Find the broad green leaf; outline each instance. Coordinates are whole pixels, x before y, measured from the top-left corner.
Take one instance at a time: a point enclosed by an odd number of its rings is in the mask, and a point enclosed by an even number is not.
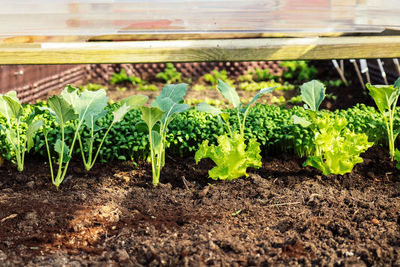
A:
[[[400,88],[400,78],[398,78],[395,82],[393,86],[395,88]]]
[[[129,110],[134,109],[136,109],[144,105],[148,100],[148,96],[140,95],[132,95],[132,96],[125,98],[120,101],[121,106],[126,105],[129,107]]]
[[[208,104],[208,103],[203,102],[199,104],[198,103],[197,110],[199,111],[206,112],[211,114],[215,116],[221,114],[221,110]]]
[[[62,98],[60,96],[54,95],[48,99],[48,104],[51,111],[51,113],[55,114],[57,120],[60,124],[64,124],[69,121],[78,118],[77,114],[75,114],[73,107],[69,104]]]
[[[163,118],[164,121],[169,119],[172,115],[176,113],[180,113],[186,111],[190,108],[189,105],[185,104],[180,104],[176,102],[174,102],[171,98],[167,97],[158,101],[158,105],[161,110],[165,112]]]
[[[230,116],[230,114],[229,113],[224,112],[220,114],[221,117],[226,124],[229,120]]]
[[[148,128],[151,129],[153,129],[154,125],[159,121],[161,120],[164,114],[164,112],[158,108],[156,107],[141,107],[142,115],[142,120],[146,123]]]
[[[4,95],[0,95],[0,113],[7,118],[8,122],[12,119],[18,119],[22,114],[22,106],[17,96],[15,91],[10,91]]]
[[[102,129],[102,127],[98,127],[96,123],[99,119],[103,118],[107,113],[107,109],[106,111],[105,109],[96,115],[92,115],[86,116],[85,121],[84,119],[84,124],[91,130],[93,127],[93,131],[97,131],[101,129]]]
[[[39,120],[34,122],[29,125],[27,131],[26,130],[27,146],[27,150],[29,153],[30,149],[34,146],[34,141],[33,139],[35,134],[40,128],[44,123],[43,120]]]
[[[71,85],[67,85],[61,93],[60,96],[69,104],[74,107],[77,102],[79,98],[79,90]]]
[[[16,131],[14,129],[10,129],[8,128],[4,131],[6,131],[6,135],[8,140],[9,140],[10,144],[17,146],[18,140]]]
[[[300,87],[301,91],[301,97],[302,99],[308,106],[312,111],[317,111],[320,105],[324,99],[325,97],[325,91],[326,89],[324,85],[320,82],[316,80],[312,80],[312,81],[305,83]]]
[[[130,107],[125,103],[123,105],[116,110],[113,111],[113,124],[121,121],[126,114],[127,113],[130,111]]]
[[[102,113],[107,105],[108,98],[104,89],[102,89],[95,91],[88,91],[86,90],[80,94],[79,98],[73,106],[75,111],[79,117],[79,121],[83,121],[92,116],[95,117]]]
[[[153,150],[156,152],[154,153],[159,153],[161,142],[161,137],[160,133],[153,130],[152,129],[151,135]]]
[[[217,87],[218,89],[227,100],[231,103],[232,103],[235,108],[239,107],[241,103],[240,100],[240,99],[236,91],[230,85],[219,79],[218,81],[218,85]]]
[[[168,84],[163,87],[161,92],[156,98],[152,104],[153,108],[155,106],[159,106],[162,99],[169,98],[174,102],[178,103],[183,102],[183,98],[186,93],[187,89],[187,84],[181,83],[179,84]]]
[[[65,144],[66,143],[61,141],[63,140],[57,139],[56,144],[55,142],[54,148],[55,152],[57,152],[60,156],[62,152],[63,158],[63,163],[66,163],[71,159],[69,155],[69,147]]]
[[[296,116],[298,115],[293,115],[292,118],[292,120],[294,124],[298,124],[302,126],[303,127],[307,127],[311,125],[311,122],[310,122],[304,118],[300,117]]]
[[[393,96],[398,95],[396,92],[400,91],[397,87],[395,88],[392,86],[380,85],[376,85],[374,86],[368,83],[367,82],[366,86],[369,91],[370,96],[373,98],[379,110],[383,115],[389,108],[390,110],[394,100]]]
[[[253,98],[250,102],[242,111],[244,114],[250,106],[257,101],[260,96],[267,93],[271,93],[276,87],[266,87],[268,88],[261,89]]]

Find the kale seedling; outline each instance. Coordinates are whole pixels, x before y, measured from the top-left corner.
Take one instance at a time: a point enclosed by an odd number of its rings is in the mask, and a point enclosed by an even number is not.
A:
[[[33,121],[36,115],[35,111],[26,118],[25,120],[21,121],[23,112],[23,108],[19,100],[15,91],[10,91],[4,95],[0,95],[0,114],[6,118],[7,123],[7,127],[0,126],[0,130],[4,131],[6,135],[6,139],[10,144],[15,153],[18,171],[23,171],[24,165],[25,153],[30,151],[30,150],[34,145],[33,139],[36,132],[40,129],[43,124],[43,120],[39,120]],[[26,131],[23,130],[22,123],[26,123],[27,127]]]
[[[166,138],[169,123],[175,118],[176,114],[187,111],[189,109],[189,105],[182,103],[187,90],[187,84],[175,84],[173,85],[167,85],[163,87],[159,96],[152,102],[151,107],[141,107],[143,123],[137,124],[137,127],[148,132],[148,134],[150,145],[150,152],[152,167],[153,185],[157,186],[159,182],[161,170],[165,164],[165,156]]]
[[[396,111],[397,102],[400,95],[400,78],[398,78],[394,84],[389,86],[385,85],[376,85],[374,86],[368,83],[366,86],[368,88],[370,96],[373,98],[383,119],[385,123],[387,132],[389,148],[390,155],[392,162],[395,154],[395,140],[400,132],[398,129],[395,133],[394,128],[394,118]]]

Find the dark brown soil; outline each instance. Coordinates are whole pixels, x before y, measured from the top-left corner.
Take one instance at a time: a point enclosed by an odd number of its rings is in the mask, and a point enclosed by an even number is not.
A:
[[[92,172],[84,172],[79,164],[71,166],[67,179],[57,191],[51,183],[47,164],[40,160],[28,159],[24,173],[18,173],[15,167],[7,164],[0,168],[0,266],[197,266],[266,266],[270,265],[377,266],[400,266],[400,173],[388,159],[386,151],[381,148],[372,148],[364,156],[365,162],[356,166],[352,174],[327,177],[320,175],[317,170],[301,167],[302,160],[291,156],[283,155],[272,158],[265,158],[262,169],[249,171],[250,176],[229,182],[215,181],[207,178],[207,172],[211,165],[207,160],[196,166],[193,159],[168,159],[161,176],[161,184],[155,188],[151,184],[150,164],[141,162],[138,166],[130,162],[96,165]]]

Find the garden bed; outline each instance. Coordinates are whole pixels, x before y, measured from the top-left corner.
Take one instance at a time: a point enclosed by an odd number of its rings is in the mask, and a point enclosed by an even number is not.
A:
[[[238,265],[242,266],[271,264],[276,265],[310,264],[323,265],[400,265],[400,173],[388,159],[386,150],[376,146],[365,153],[363,163],[356,166],[352,173],[342,176],[322,176],[315,169],[301,167],[302,159],[286,155],[264,159],[262,169],[250,170],[250,177],[227,182],[216,182],[206,177],[211,162],[205,160],[196,166],[193,158],[170,158],[162,171],[161,185],[155,188],[151,185],[151,165],[142,161],[135,167],[131,162],[107,164],[99,164],[93,171],[84,172],[80,163],[74,163],[67,179],[58,191],[51,184],[47,164],[33,159],[27,161],[26,171],[18,173],[14,166],[7,165],[0,170],[0,266],[54,266],[63,265],[76,266],[99,265],[165,266]]]
[[[149,98],[136,96],[108,106],[106,93],[95,85],[88,85],[89,91],[68,87],[61,95],[48,98],[46,103],[21,107],[13,92],[1,97],[4,107],[1,154],[5,160],[0,169],[0,266],[86,266],[90,265],[121,266],[179,266],[342,265],[400,265],[400,171],[395,161],[390,161],[384,113],[362,104],[349,108],[357,103],[372,103],[371,97],[354,85],[354,91],[333,86],[322,106],[335,112],[317,110],[325,95],[325,85],[315,80],[302,85],[300,102],[278,102],[281,107],[266,105],[281,97],[287,99],[299,94],[299,87],[282,84],[287,90],[257,88],[233,90],[227,83],[218,80],[218,89],[200,82],[201,90],[181,84],[165,86],[162,92],[145,91]],[[139,93],[137,86],[130,85],[124,91],[113,85],[107,92],[112,101]],[[221,110],[202,104],[196,109],[190,108],[205,100],[204,95],[220,107],[227,107],[229,100],[235,108]],[[399,128],[400,117],[393,106],[392,127]],[[26,145],[32,148],[25,161],[18,148]],[[368,90],[400,90],[397,82],[395,87],[372,87]],[[92,170],[91,162],[99,146],[99,157]],[[254,97],[260,104],[242,109]],[[20,131],[12,134],[19,125],[20,119],[33,127],[23,124]],[[302,102],[309,108],[298,107],[288,108]],[[209,147],[207,143],[216,144],[218,139],[219,147]],[[217,181],[210,179],[209,175],[222,179]],[[162,169],[164,154],[167,162]],[[397,151],[394,159],[399,162]],[[143,159],[151,159],[154,165]],[[17,164],[21,172],[9,160]],[[222,98],[218,90],[228,99]]]

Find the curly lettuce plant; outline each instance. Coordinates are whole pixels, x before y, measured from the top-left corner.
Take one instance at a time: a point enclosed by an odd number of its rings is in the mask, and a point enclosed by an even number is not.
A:
[[[314,80],[301,85],[301,97],[305,104],[305,108],[307,108],[310,121],[306,118],[302,118],[294,115],[293,120],[295,124],[299,124],[305,127],[310,127],[314,134],[314,148],[311,156],[305,161],[304,166],[311,166],[321,170],[324,175],[334,174],[338,174],[342,175],[351,172],[356,163],[361,163],[363,160],[359,155],[367,150],[373,143],[368,141],[367,135],[363,133],[354,133],[347,128],[347,120],[338,116],[331,117],[327,112],[321,115],[317,114],[318,109],[325,97],[325,86],[319,81]]]
[[[197,165],[202,158],[210,158],[216,163],[215,167],[209,171],[209,175],[212,179],[231,180],[244,176],[248,176],[246,172],[248,167],[252,167],[257,168],[261,167],[260,144],[254,139],[250,139],[246,146],[245,141],[244,132],[246,119],[250,106],[257,101],[259,97],[263,94],[272,92],[274,88],[267,88],[261,89],[247,105],[242,104],[236,90],[221,80],[218,80],[218,89],[225,98],[234,106],[239,124],[239,132],[232,130],[229,121],[229,113],[225,113],[218,109],[206,103],[199,104],[197,108],[200,111],[207,112],[212,114],[218,116],[225,125],[229,133],[222,135],[217,138],[218,146],[213,145],[209,146],[209,141],[205,140],[200,146],[195,155]]]
[[[394,119],[396,111],[397,102],[400,95],[400,79],[399,77],[393,85],[376,85],[374,86],[368,83],[366,86],[368,88],[370,96],[373,98],[384,121],[385,122],[388,140],[390,156],[392,161],[393,161],[395,153],[395,141],[400,131],[394,131]]]
[[[168,131],[168,125],[175,117],[179,113],[187,111],[189,109],[189,105],[183,103],[183,98],[187,90],[187,85],[182,83],[183,84],[168,84],[162,88],[160,95],[152,102],[151,107],[141,107],[143,123],[136,124],[138,127],[148,132],[150,147],[150,154],[152,166],[153,185],[157,186],[159,182],[161,170],[165,164],[165,156],[166,138]]]
[[[5,132],[6,138],[15,154],[18,171],[23,171],[24,165],[25,153],[30,151],[30,150],[34,145],[34,134],[43,126],[43,120],[34,120],[36,114],[36,110],[23,119],[23,108],[19,99],[18,99],[16,91],[11,91],[3,95],[0,95],[0,114],[4,116],[6,120],[6,127],[0,125],[0,130]]]

